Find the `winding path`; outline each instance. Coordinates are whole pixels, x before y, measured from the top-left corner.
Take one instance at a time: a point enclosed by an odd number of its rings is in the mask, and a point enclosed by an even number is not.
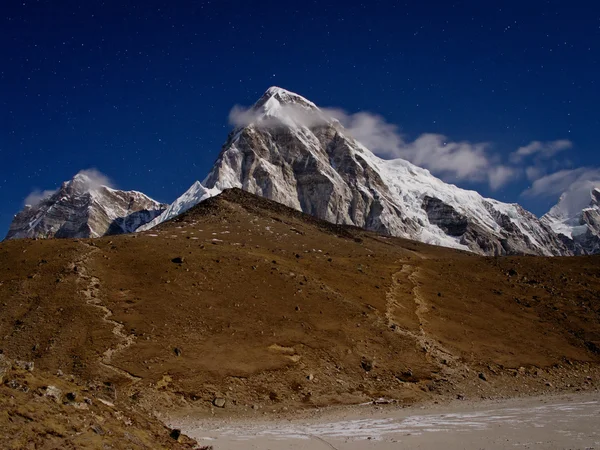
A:
[[[124,325],[121,323],[112,319],[113,313],[108,307],[101,303],[100,288],[100,282],[99,278],[88,274],[87,263],[93,254],[100,251],[97,247],[91,246],[84,244],[91,248],[81,259],[72,264],[72,270],[77,273],[77,283],[84,283],[84,287],[80,292],[84,297],[87,304],[96,308],[103,312],[102,320],[112,326],[112,333],[119,338],[120,342],[104,351],[100,359],[99,363],[103,366],[130,380],[135,383],[142,379],[127,371],[112,364],[112,358],[118,353],[123,351],[132,345],[135,341],[135,335],[126,333]]]

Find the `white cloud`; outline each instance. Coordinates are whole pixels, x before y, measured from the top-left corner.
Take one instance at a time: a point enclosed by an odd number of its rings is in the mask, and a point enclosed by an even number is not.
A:
[[[98,188],[102,186],[114,187],[114,183],[112,181],[109,177],[98,170],[94,168],[80,170],[76,176],[83,176],[84,181],[88,190],[93,190]]]
[[[38,204],[42,201],[52,196],[57,191],[56,189],[52,190],[43,190],[35,189],[25,198],[24,203],[25,206],[34,206]]]
[[[499,162],[500,157],[490,154],[488,142],[474,143],[467,141],[454,142],[444,135],[432,133],[424,133],[413,141],[407,141],[400,133],[397,126],[389,123],[381,116],[365,112],[349,114],[339,109],[324,109],[326,113],[338,119],[346,129],[353,137],[379,156],[387,158],[401,158],[409,161],[418,166],[426,168],[433,173],[450,181],[487,182],[492,190],[496,190],[505,184],[516,175],[516,170]]]
[[[79,177],[84,184],[85,190],[89,191],[97,189],[102,186],[114,187],[114,184],[109,177],[96,169],[92,168],[79,171],[75,177]],[[58,191],[58,189],[46,190],[34,189],[24,200],[24,205],[34,206],[38,204],[42,201],[50,197]]]
[[[299,104],[285,104],[278,105],[276,111],[265,112],[264,110],[242,107],[244,106],[236,105],[230,110],[229,117],[229,123],[236,127],[244,127],[253,124],[262,128],[271,128],[279,126],[286,123],[286,121],[292,122],[301,126],[312,127],[326,123],[331,120],[321,111],[307,108]]]
[[[600,186],[600,168],[581,167],[581,168],[561,170],[535,180],[530,187],[521,194],[526,197],[555,197],[567,191],[574,189],[579,189],[586,186],[590,188],[597,185]]]
[[[489,185],[492,190],[496,190],[509,182],[509,181],[518,177],[519,173],[518,169],[508,166],[500,165],[493,168],[489,170]]]
[[[573,144],[571,141],[563,139],[564,140],[558,140],[545,142],[537,141],[533,141],[529,144],[518,149],[510,155],[510,161],[516,164],[523,161],[524,159],[534,157],[539,160],[551,158],[560,152],[572,148]]]

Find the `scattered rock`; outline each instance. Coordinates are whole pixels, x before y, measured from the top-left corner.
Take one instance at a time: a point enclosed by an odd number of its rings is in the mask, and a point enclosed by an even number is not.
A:
[[[45,387],[44,392],[44,396],[45,396],[54,400],[55,402],[60,403],[62,399],[62,391],[58,388],[54,386],[50,385]]]
[[[175,355],[178,357],[180,357],[182,353],[181,349],[179,347],[175,347],[174,350]]]
[[[409,382],[414,383],[418,381],[414,376],[414,375],[411,369],[408,369],[396,375],[397,379],[403,382]]]
[[[8,372],[10,369],[12,365],[4,355],[0,354],[0,385],[3,381],[5,376]]]
[[[178,442],[181,435],[181,431],[178,429],[173,429],[170,434],[170,437]]]
[[[314,379],[314,375],[312,374],[310,374],[306,377],[308,381],[312,381]]]
[[[371,371],[373,368],[373,362],[363,357],[361,361],[361,365],[363,369],[367,372]]]
[[[34,369],[34,362],[24,361],[20,360],[16,360],[13,364],[13,368],[18,369],[24,370],[32,372]]]
[[[216,407],[220,408],[224,408],[226,404],[226,400],[223,398],[218,397],[213,400],[213,405]]]
[[[547,382],[544,384],[548,387],[553,387],[552,383],[548,382]]]
[[[487,381],[487,379],[486,375],[482,372],[481,371],[478,375],[479,378],[484,381]]]
[[[104,431],[100,426],[100,425],[95,424],[90,427],[92,431],[93,431],[97,434],[101,436],[102,436],[106,433]]]
[[[74,392],[68,392],[65,397],[70,402],[74,402],[76,400],[77,396],[78,395]]]
[[[465,400],[465,396],[462,394],[458,394],[457,397],[458,400]]]
[[[16,380],[12,379],[14,380],[10,380],[5,383],[6,386],[12,389],[19,390],[26,393],[29,392],[29,387],[26,385],[20,383]]]
[[[178,264],[182,264],[184,261],[184,257],[176,257],[172,259],[171,262]]]

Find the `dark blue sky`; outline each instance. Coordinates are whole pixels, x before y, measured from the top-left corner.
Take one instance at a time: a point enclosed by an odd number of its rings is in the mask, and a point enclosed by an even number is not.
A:
[[[586,167],[593,172],[600,164],[596,135],[600,130],[600,4],[590,1],[433,1],[411,2],[379,1],[360,2],[310,1],[155,1],[3,0],[0,18],[0,235],[4,235],[13,214],[22,208],[24,198],[34,189],[53,189],[82,169],[94,167],[112,178],[119,188],[140,190],[160,201],[172,201],[198,179],[202,180],[217,156],[229,130],[228,113],[234,104],[250,105],[272,84],[292,90],[323,106],[342,108],[350,113],[369,111],[396,125],[409,142],[423,133],[445,134],[451,141],[488,142],[487,157],[492,165],[507,163],[510,153],[537,140],[536,162],[520,162],[516,172],[538,163],[543,173]],[[457,183],[504,201],[519,201],[538,215],[556,201],[556,195],[519,196],[535,179],[517,173],[493,192],[486,181],[464,177]],[[550,141],[569,140],[572,145],[550,158]]]

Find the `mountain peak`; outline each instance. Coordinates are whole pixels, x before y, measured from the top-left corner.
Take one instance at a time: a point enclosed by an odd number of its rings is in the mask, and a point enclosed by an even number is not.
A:
[[[166,206],[155,201],[143,194],[133,191],[122,191],[109,188],[109,179],[95,170],[81,171],[70,180],[63,183],[60,189],[48,192],[42,201],[27,206],[15,216],[5,239],[29,238],[68,237],[80,238],[97,237],[107,234],[118,234],[135,231],[138,227],[152,220],[163,212]]]
[[[297,105],[304,108],[318,110],[318,107],[314,103],[298,94],[276,86],[273,86],[268,89],[256,103],[252,109],[260,111],[261,109],[266,113],[279,109],[284,105]]]

